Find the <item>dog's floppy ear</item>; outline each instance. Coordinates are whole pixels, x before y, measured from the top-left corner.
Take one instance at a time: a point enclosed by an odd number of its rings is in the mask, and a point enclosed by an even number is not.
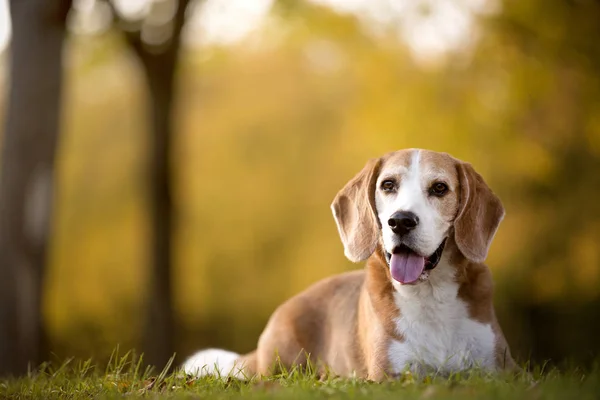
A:
[[[491,190],[480,175],[476,172],[470,164],[459,161],[457,167],[458,176],[460,184],[460,206],[454,225],[456,244],[463,255],[471,261],[481,263],[486,259],[492,240],[505,213],[504,209],[500,200]]]
[[[379,223],[375,208],[375,187],[382,159],[371,159],[363,169],[338,192],[331,206],[333,213],[344,248],[344,252],[347,258],[354,262],[364,261],[374,252],[379,240]]]

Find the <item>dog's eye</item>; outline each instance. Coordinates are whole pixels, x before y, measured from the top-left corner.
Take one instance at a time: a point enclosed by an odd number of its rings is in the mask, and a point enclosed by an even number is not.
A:
[[[436,196],[441,197],[445,195],[448,190],[448,187],[445,183],[441,182],[435,182],[430,188],[430,194]]]
[[[396,186],[395,182],[392,180],[384,180],[381,184],[381,189],[385,192],[391,192],[395,190]]]

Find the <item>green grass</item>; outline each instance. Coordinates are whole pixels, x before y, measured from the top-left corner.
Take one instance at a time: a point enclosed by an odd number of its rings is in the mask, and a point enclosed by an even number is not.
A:
[[[141,359],[128,355],[113,358],[105,370],[95,366],[91,361],[81,362],[68,361],[56,368],[47,363],[25,377],[0,381],[0,399],[77,399],[98,398],[119,399],[128,398],[203,399],[231,399],[243,397],[254,400],[269,399],[360,399],[368,400],[389,399],[456,399],[475,398],[512,400],[522,398],[530,400],[551,399],[600,400],[600,366],[585,372],[574,368],[570,372],[548,371],[538,367],[529,375],[494,376],[474,371],[446,377],[429,376],[419,380],[407,372],[399,378],[381,383],[372,383],[356,379],[342,379],[333,377],[318,379],[314,373],[294,370],[265,379],[242,382],[236,380],[211,377],[193,379],[176,372],[169,375],[164,372],[153,374],[151,370],[143,369]]]

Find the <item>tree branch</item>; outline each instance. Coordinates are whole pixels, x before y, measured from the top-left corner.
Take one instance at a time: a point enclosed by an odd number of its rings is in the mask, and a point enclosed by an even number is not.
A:
[[[152,54],[145,49],[143,41],[141,37],[141,28],[143,21],[140,20],[132,22],[124,20],[119,14],[112,0],[104,0],[111,10],[112,11],[113,19],[117,24],[122,32],[128,44],[135,52],[144,64],[146,62],[148,57]],[[183,27],[185,23],[186,15],[185,15],[191,0],[179,0],[173,20],[173,28],[171,40],[175,47],[178,47]]]
[[[113,19],[116,23],[123,34],[128,44],[142,60],[146,57],[146,52],[144,49],[141,37],[141,27],[142,21],[136,21],[132,23],[125,20],[120,16],[114,4],[111,0],[104,0],[111,10]],[[139,29],[131,29],[136,26]]]
[[[185,14],[190,3],[190,0],[179,0],[178,5],[173,21],[173,36],[172,40],[176,40],[179,41],[181,36],[182,29],[185,23]]]

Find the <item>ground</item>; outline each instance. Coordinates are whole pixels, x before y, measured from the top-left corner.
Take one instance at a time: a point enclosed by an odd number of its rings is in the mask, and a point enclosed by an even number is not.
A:
[[[571,367],[567,372],[536,366],[531,373],[506,376],[494,376],[475,371],[444,377],[434,375],[419,379],[407,373],[396,379],[380,383],[373,383],[355,379],[343,379],[332,377],[319,379],[310,371],[288,371],[271,378],[247,382],[211,377],[196,379],[183,375],[177,371],[171,374],[163,372],[153,374],[151,370],[143,370],[141,360],[126,355],[122,357],[114,357],[108,367],[101,369],[93,365],[92,361],[82,362],[67,361],[57,368],[47,364],[25,377],[0,381],[0,399],[61,399],[116,398],[205,399],[231,399],[243,397],[251,400],[274,399],[358,399],[373,400],[394,398],[409,399],[456,399],[473,398],[514,400],[521,397],[530,400],[555,399],[600,400],[600,364],[587,370]]]

